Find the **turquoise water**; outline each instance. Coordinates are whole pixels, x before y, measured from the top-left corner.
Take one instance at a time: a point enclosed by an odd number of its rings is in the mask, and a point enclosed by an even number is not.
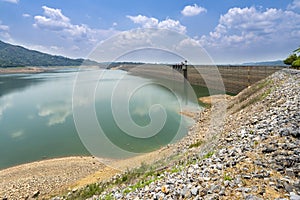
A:
[[[63,72],[34,74],[10,75],[0,75],[0,169],[21,164],[44,159],[76,155],[91,155],[82,142],[81,138],[76,129],[73,117],[73,108],[77,105],[72,104],[74,84],[77,76],[77,72]],[[128,75],[126,72],[116,70],[106,71],[106,73],[99,79],[92,79],[88,82],[97,82],[97,87],[95,90],[95,99],[93,100],[96,114],[99,125],[105,133],[104,137],[110,141],[111,145],[114,145],[123,150],[135,153],[141,153],[148,152],[181,138],[186,134],[189,127],[193,124],[192,120],[179,115],[185,95],[180,92],[153,82],[153,81],[138,77]],[[163,112],[167,117],[163,127],[156,135],[152,136],[150,132],[134,133],[142,135],[129,135],[116,121],[112,109],[117,110],[122,110],[125,105],[122,98],[122,91],[126,93],[126,89],[115,90],[116,85],[126,73],[126,78],[121,85],[128,87],[139,85],[146,83],[146,85],[135,90],[131,95],[127,105],[131,120],[139,127],[147,126],[151,121],[151,113],[149,116],[149,109],[154,116],[161,115],[163,106]],[[119,157],[112,151],[102,151],[98,156],[110,158]],[[106,147],[107,144],[102,144],[102,139],[96,142],[100,146]],[[147,140],[143,138],[150,134]],[[112,101],[112,94],[116,100]],[[192,102],[189,106],[196,106]]]

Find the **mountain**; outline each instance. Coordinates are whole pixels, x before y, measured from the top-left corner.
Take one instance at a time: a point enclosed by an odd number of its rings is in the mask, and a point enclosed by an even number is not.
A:
[[[84,60],[85,59],[71,59],[66,57],[48,54],[33,50],[30,50],[25,48],[21,46],[12,45],[4,42],[0,40],[0,67],[13,67],[36,66],[77,66],[81,65]],[[93,61],[91,61],[87,60],[89,61],[85,61],[85,64],[95,65],[99,64]]]
[[[243,63],[243,65],[262,66],[286,66],[283,62],[282,60],[279,60],[275,61],[269,61],[259,62],[255,62]]]

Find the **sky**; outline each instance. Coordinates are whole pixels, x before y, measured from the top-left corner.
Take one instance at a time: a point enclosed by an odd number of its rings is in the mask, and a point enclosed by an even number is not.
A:
[[[190,44],[201,46],[216,64],[233,64],[249,62],[266,61],[284,59],[295,49],[300,46],[300,0],[187,0],[183,1],[173,0],[78,0],[75,1],[59,0],[30,1],[26,0],[0,0],[0,40],[13,44],[21,45],[28,48],[52,54],[65,56],[73,58],[87,58],[96,47],[113,37],[128,31],[145,28],[164,29],[173,31],[189,39]],[[162,34],[158,40],[163,42],[166,36]]]

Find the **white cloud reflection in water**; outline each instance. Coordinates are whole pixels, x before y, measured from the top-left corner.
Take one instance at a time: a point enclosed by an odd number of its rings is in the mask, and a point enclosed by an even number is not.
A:
[[[9,96],[4,96],[4,98],[2,99],[0,99],[0,121],[4,115],[4,114],[7,109],[12,107],[13,106],[12,101],[12,97],[11,95]]]
[[[67,102],[60,101],[56,102],[52,102],[47,104],[39,105],[37,106],[39,111],[38,114],[41,117],[47,117],[48,121],[47,125],[50,126],[52,126],[58,124],[63,124],[66,120],[72,113],[72,107],[71,102]]]

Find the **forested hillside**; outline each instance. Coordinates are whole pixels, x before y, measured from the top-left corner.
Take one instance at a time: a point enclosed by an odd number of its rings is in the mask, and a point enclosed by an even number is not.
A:
[[[61,56],[53,55],[48,54],[33,50],[30,50],[20,46],[13,45],[0,41],[0,67],[13,67],[36,66],[77,66],[81,65],[84,60],[82,59],[72,59]]]

